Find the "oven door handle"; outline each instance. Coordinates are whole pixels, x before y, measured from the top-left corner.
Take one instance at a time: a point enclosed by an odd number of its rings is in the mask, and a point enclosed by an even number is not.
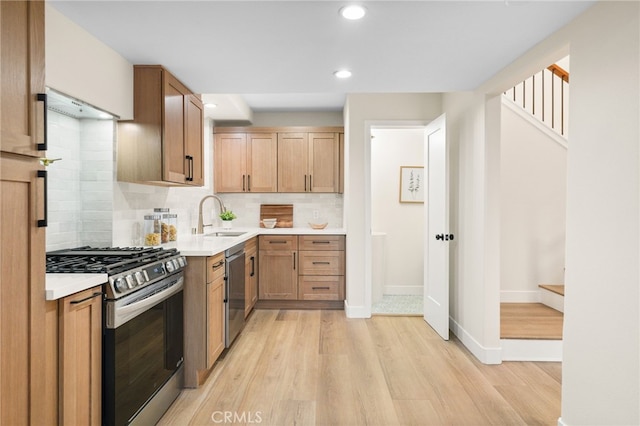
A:
[[[107,328],[114,329],[145,312],[150,308],[163,301],[169,298],[175,294],[183,290],[184,277],[182,276],[178,278],[176,283],[165,290],[135,302],[120,307],[107,304]],[[109,312],[110,308],[114,310],[113,312]]]

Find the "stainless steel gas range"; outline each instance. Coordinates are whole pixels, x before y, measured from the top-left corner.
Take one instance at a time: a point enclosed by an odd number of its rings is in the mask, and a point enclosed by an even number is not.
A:
[[[183,271],[187,260],[174,249],[150,248],[96,248],[87,246],[47,253],[47,273],[107,273],[109,277],[104,289],[105,296],[103,314],[103,425],[155,424],[178,395],[183,386]]]

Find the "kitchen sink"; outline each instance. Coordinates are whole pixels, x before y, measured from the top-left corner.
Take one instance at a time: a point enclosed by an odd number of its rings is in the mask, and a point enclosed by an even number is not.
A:
[[[205,234],[205,237],[236,237],[244,235],[247,231],[216,231],[216,232]]]

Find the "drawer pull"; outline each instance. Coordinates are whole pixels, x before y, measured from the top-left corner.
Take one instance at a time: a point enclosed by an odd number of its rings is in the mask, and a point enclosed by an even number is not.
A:
[[[314,241],[316,240],[312,241],[312,244],[329,244],[332,242],[330,241]]]
[[[330,290],[330,287],[326,286],[318,287],[314,286],[313,285],[312,290]]]
[[[288,241],[281,240],[277,240],[275,241],[269,241],[269,244],[286,244],[287,242]]]
[[[103,293],[101,292],[96,292],[91,295],[82,299],[78,300],[71,301],[70,304],[79,304],[91,299],[96,298],[94,297],[102,296]]]
[[[315,261],[311,263],[314,265],[330,265],[330,262],[326,261]]]
[[[212,269],[216,269],[222,266],[223,264],[224,266],[224,260],[222,260],[218,262],[217,263],[212,265]]]

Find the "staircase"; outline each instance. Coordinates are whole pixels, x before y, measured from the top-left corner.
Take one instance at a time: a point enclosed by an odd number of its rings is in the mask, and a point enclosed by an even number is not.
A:
[[[553,64],[510,89],[504,92],[504,96],[561,136],[567,139],[568,121],[569,77],[569,73],[557,64]]]

